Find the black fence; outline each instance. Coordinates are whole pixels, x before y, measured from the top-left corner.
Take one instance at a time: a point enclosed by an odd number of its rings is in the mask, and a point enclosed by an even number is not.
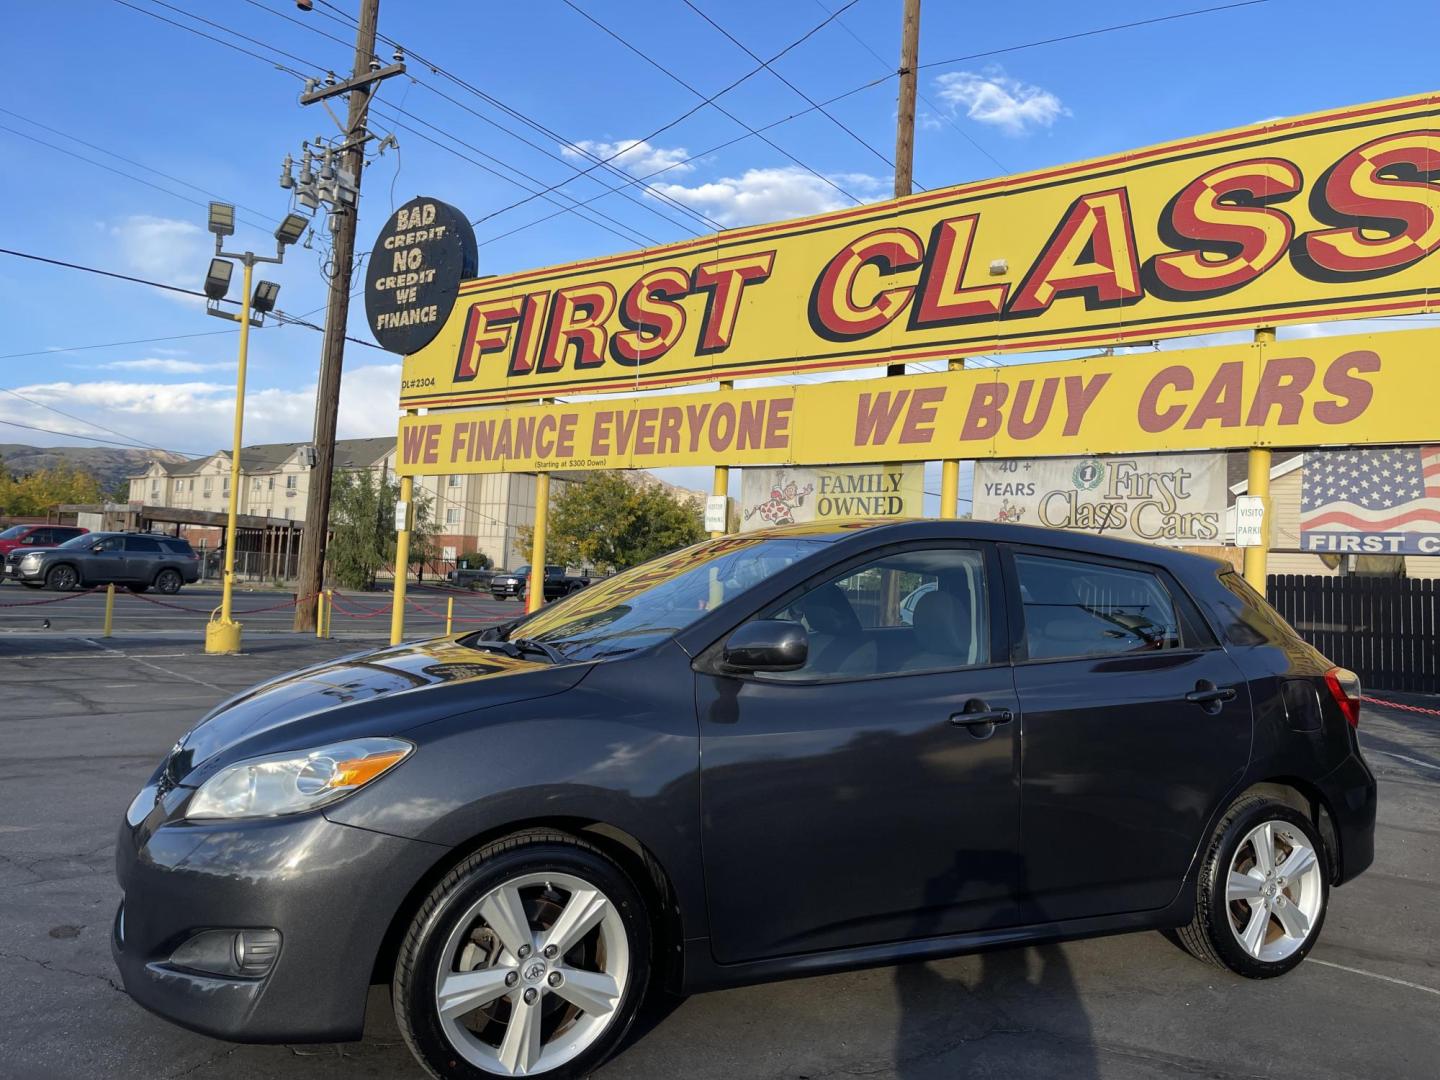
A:
[[[1366,689],[1440,692],[1440,592],[1435,581],[1414,579],[1272,575],[1268,579],[1268,600],[1302,636],[1333,662],[1358,673]]]

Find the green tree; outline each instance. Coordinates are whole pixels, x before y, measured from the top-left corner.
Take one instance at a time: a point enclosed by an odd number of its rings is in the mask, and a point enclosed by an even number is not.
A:
[[[619,472],[600,472],[567,487],[551,501],[547,542],[547,562],[592,567],[608,572],[619,571],[705,538],[702,509],[658,487],[636,484]],[[526,551],[533,541],[533,528],[523,526],[519,531]]]
[[[327,547],[326,558],[332,578],[343,587],[365,589],[373,586],[380,571],[393,564],[396,545],[394,517],[400,487],[396,480],[382,477],[370,470],[337,471],[333,480],[330,523],[331,539]],[[410,565],[415,565],[433,557],[433,529],[428,496],[416,493],[411,538]]]
[[[41,516],[63,504],[92,504],[102,501],[102,491],[99,483],[92,474],[73,466],[60,466],[38,470],[22,477],[13,479],[0,467],[0,512],[18,516]]]
[[[493,568],[493,561],[489,555],[482,552],[468,552],[460,556],[457,561],[457,566],[464,569],[477,569],[484,570]]]

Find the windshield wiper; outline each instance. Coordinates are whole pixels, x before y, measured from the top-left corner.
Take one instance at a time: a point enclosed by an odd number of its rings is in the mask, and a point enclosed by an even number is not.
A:
[[[568,659],[563,652],[551,645],[531,638],[511,638],[506,643],[516,646],[518,652],[538,652],[546,657],[549,662],[553,664],[563,663]]]

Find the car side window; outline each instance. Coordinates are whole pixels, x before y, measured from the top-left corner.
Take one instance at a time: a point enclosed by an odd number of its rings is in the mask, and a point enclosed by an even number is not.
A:
[[[24,545],[35,546],[42,546],[52,544],[52,534],[50,529],[34,529],[23,537],[22,542]]]
[[[154,554],[159,554],[161,549],[157,540],[141,537],[128,537],[125,542],[127,552]]]
[[[808,662],[797,671],[768,674],[765,678],[800,680],[871,677],[976,666],[990,662],[990,638],[985,560],[981,551],[963,548],[939,548],[897,552],[844,572],[760,614],[759,618],[792,620],[805,626],[809,640]]]
[[[1098,656],[1181,648],[1180,622],[1174,600],[1157,574],[1142,570],[1047,556],[1017,553],[1014,557],[1022,603],[1028,659]]]
[[[110,552],[122,550],[123,545],[123,537],[106,537],[96,543],[95,550],[102,552]]]

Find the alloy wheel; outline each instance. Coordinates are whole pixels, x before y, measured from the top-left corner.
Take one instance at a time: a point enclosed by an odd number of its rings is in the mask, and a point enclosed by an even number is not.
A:
[[[1235,938],[1248,955],[1266,963],[1286,960],[1305,944],[1319,918],[1324,899],[1323,863],[1302,831],[1281,820],[1267,820],[1250,831],[1237,848],[1229,870],[1226,893],[1228,921]]]
[[[47,577],[46,583],[51,590],[63,592],[73,590],[78,585],[78,575],[72,567],[66,566],[60,566],[52,570]]]
[[[620,912],[601,890],[573,874],[544,871],[515,877],[491,890],[464,914],[447,940],[435,986],[435,1001],[443,1032],[453,1048],[475,1067],[495,1075],[532,1075],[550,1071],[577,1057],[596,1042],[615,1019],[630,973],[630,947]]]
[[[181,580],[179,574],[172,570],[164,570],[158,576],[155,583],[158,590],[165,594],[173,594],[179,591],[181,584]]]

